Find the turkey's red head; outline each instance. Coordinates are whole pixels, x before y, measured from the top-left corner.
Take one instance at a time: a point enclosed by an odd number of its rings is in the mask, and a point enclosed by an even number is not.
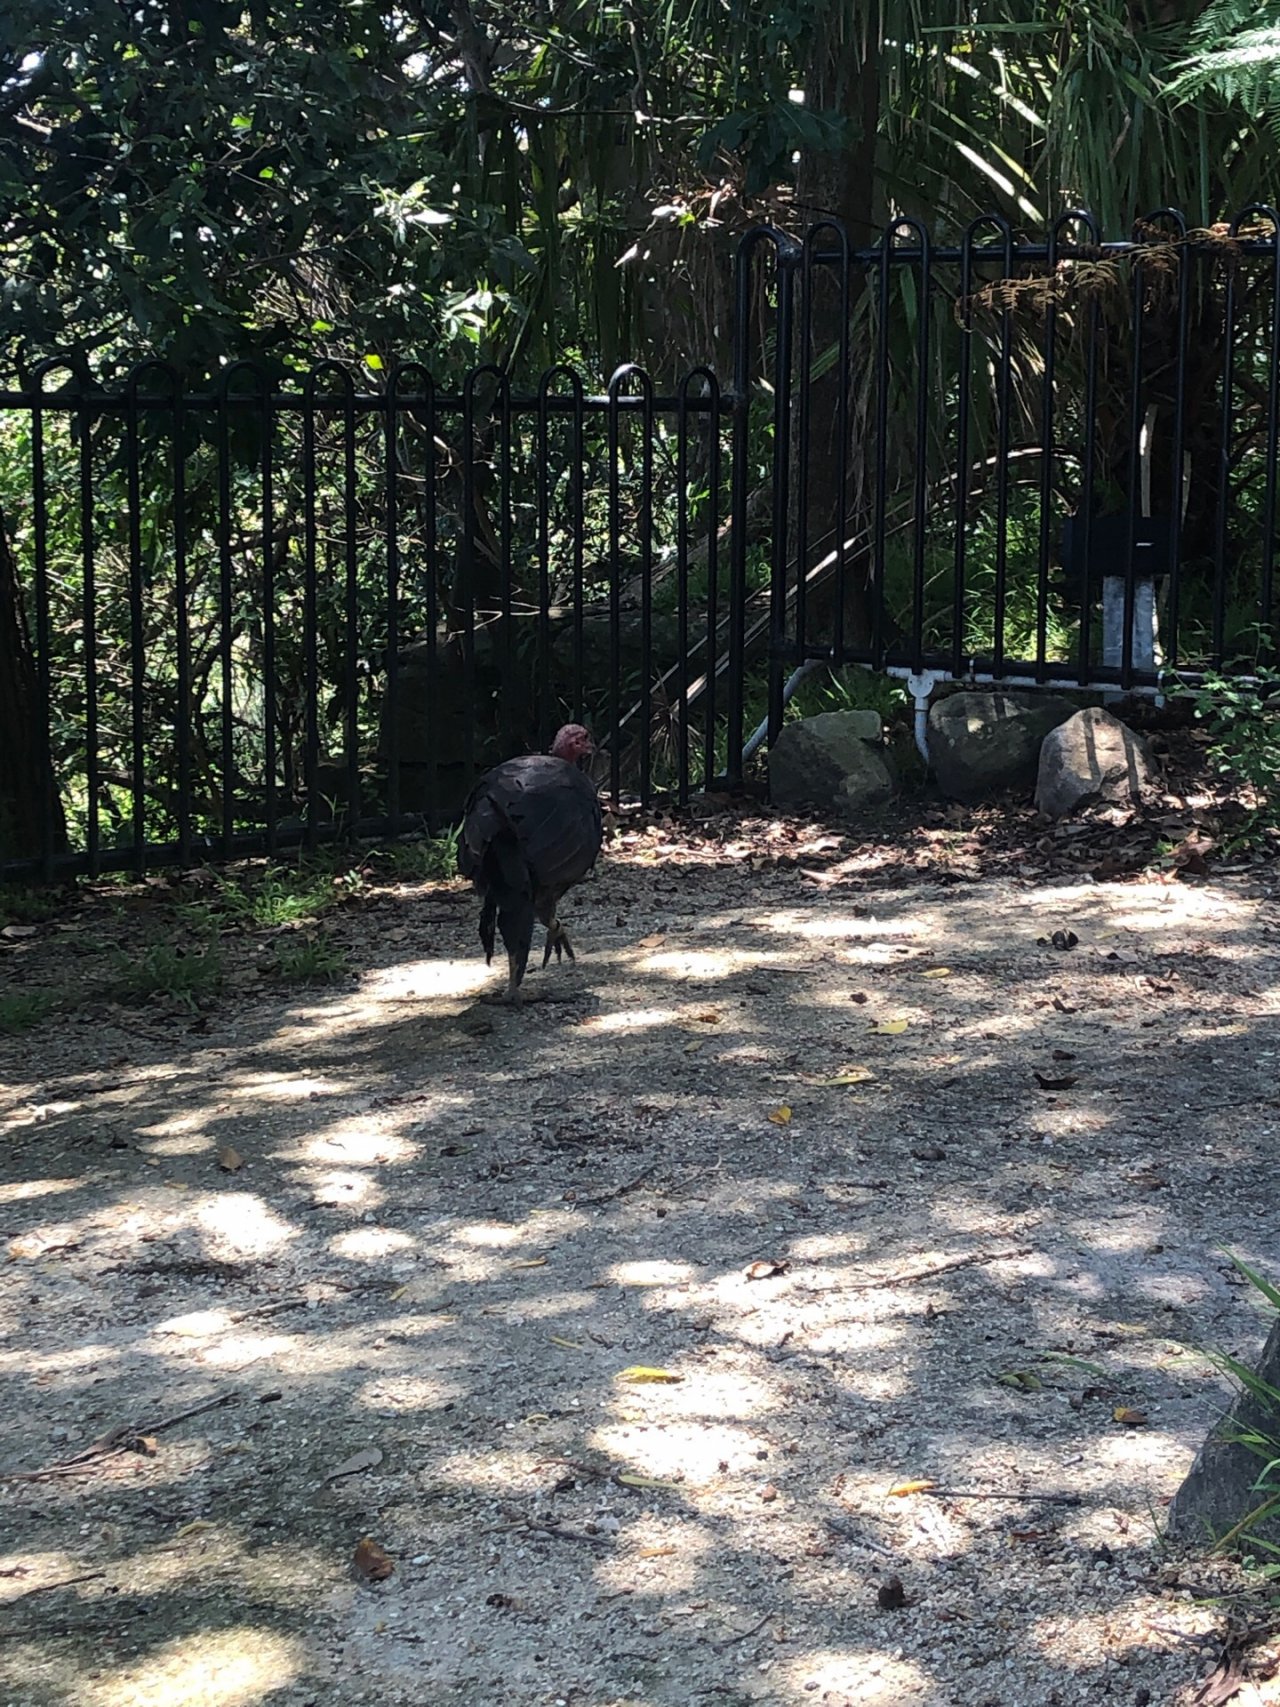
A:
[[[550,748],[551,755],[575,764],[584,758],[592,756],[595,752],[595,745],[588,730],[580,724],[567,724],[559,730]]]

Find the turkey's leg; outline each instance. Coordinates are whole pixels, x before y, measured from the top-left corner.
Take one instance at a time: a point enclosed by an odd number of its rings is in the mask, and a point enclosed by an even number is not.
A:
[[[574,962],[576,958],[567,933],[557,917],[548,922],[544,954],[543,969],[547,967],[553,949],[559,964],[563,952],[567,956],[570,962]]]
[[[538,897],[537,912],[538,919],[546,928],[546,939],[544,949],[543,970],[548,964],[554,949],[558,964],[565,953],[572,963],[575,958],[567,933],[558,918],[556,911],[559,895],[553,892],[544,892]]]

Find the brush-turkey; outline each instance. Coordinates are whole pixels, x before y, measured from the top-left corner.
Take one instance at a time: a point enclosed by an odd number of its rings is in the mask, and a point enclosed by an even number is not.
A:
[[[466,802],[458,850],[459,873],[470,879],[483,900],[479,931],[487,962],[493,959],[496,926],[508,953],[508,998],[518,1005],[536,917],[546,928],[543,969],[553,953],[576,958],[557,911],[561,896],[590,872],[598,856],[602,840],[602,813],[596,788],[579,765],[596,751],[590,735],[580,724],[561,727],[548,754],[525,754],[494,767],[482,777]]]

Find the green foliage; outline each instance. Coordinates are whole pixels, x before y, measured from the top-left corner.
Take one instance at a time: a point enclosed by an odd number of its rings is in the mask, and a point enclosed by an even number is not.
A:
[[[268,866],[259,873],[218,876],[212,905],[224,921],[259,927],[277,927],[312,919],[336,904],[340,896],[332,871],[303,864],[296,867]]]
[[[116,993],[125,999],[146,1000],[162,996],[194,1012],[202,1001],[213,997],[222,987],[225,961],[218,946],[185,947],[156,943],[133,957],[118,956],[114,983]]]
[[[1166,94],[1180,104],[1209,95],[1251,117],[1267,117],[1274,135],[1280,125],[1280,4],[1270,0],[1259,6],[1255,0],[1213,0],[1198,17],[1190,34],[1195,49],[1176,66]]]
[[[1259,1496],[1258,1504],[1215,1544],[1218,1551],[1228,1551],[1246,1544],[1280,1559],[1280,1546],[1255,1534],[1257,1527],[1280,1511],[1280,1390],[1238,1359],[1222,1352],[1208,1351],[1209,1359],[1249,1395],[1263,1420],[1261,1425],[1236,1433],[1234,1443],[1243,1446],[1260,1460],[1262,1465],[1252,1491]],[[1280,1311],[1280,1289],[1235,1254],[1227,1251],[1232,1264],[1261,1298],[1271,1317]],[[1280,1561],[1265,1568],[1269,1575],[1280,1575]]]
[[[57,889],[15,886],[0,886],[0,925],[41,923],[54,918],[64,909],[66,902],[65,892]]]
[[[1196,718],[1205,723],[1212,740],[1207,754],[1216,771],[1243,790],[1250,815],[1238,840],[1246,844],[1258,840],[1280,821],[1280,668],[1243,660],[1238,667],[1239,674],[1206,673],[1201,684],[1182,693],[1193,700]]]
[[[12,991],[0,995],[0,1035],[14,1035],[31,1028],[47,1016],[57,1006],[58,998],[54,992],[42,990]]]
[[[302,984],[331,982],[349,969],[345,951],[323,932],[284,941],[278,948],[271,974],[281,982]]]
[[[399,842],[381,850],[375,857],[380,868],[405,881],[446,881],[458,876],[457,861],[458,828],[454,828],[444,833],[419,840]]]

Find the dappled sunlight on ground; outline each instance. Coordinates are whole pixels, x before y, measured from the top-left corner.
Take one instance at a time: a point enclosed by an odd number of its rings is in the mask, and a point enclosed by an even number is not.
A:
[[[1223,1242],[1274,1273],[1275,1012],[1280,1011],[1280,935],[1270,894],[1210,885],[807,886],[799,875],[613,862],[573,898],[577,965],[531,971],[522,1012],[494,1001],[506,976],[476,951],[474,901],[455,887],[431,893],[438,958],[422,954],[412,890],[349,922],[354,980],[300,997],[254,988],[205,1015],[115,1012],[0,1044],[7,1289],[0,1296],[0,1363],[10,1387],[0,1464],[10,1472],[0,1554],[0,1700],[189,1707],[377,1701],[381,1707],[688,1707],[694,1700],[836,1707],[1064,1707],[1149,1692],[1159,1707],[1204,1668],[1190,1639],[1214,1618],[1167,1586],[1152,1533],[1222,1391],[1199,1345],[1251,1346],[1264,1326],[1219,1249]],[[367,1535],[395,1562],[385,1580],[364,1581],[352,1560]],[[1049,939],[1067,925],[1081,940],[1067,953]]]

